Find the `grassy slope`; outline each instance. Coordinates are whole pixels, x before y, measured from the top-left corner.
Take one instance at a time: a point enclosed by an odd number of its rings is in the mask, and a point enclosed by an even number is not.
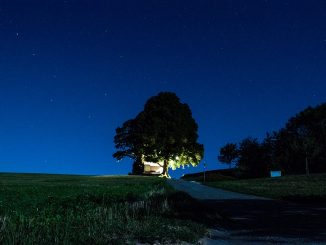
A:
[[[216,170],[206,171],[205,175],[206,181],[216,181],[229,180],[236,179],[237,177],[237,173],[235,169],[223,169],[221,170]],[[182,177],[182,179],[190,181],[195,181],[202,182],[204,178],[204,173],[202,172],[197,172],[199,173],[187,174]]]
[[[326,201],[326,174],[319,174],[321,175],[301,176],[288,176],[277,178],[270,178],[256,179],[242,180],[220,181],[207,182],[206,184],[210,186],[226,189],[234,191],[268,197],[279,199],[299,201]]]
[[[21,174],[0,174],[0,244],[115,244],[123,244],[127,241],[151,242],[156,240],[163,241],[174,241],[178,240],[195,241],[206,231],[204,226],[186,219],[178,217],[177,210],[171,210],[174,201],[169,197],[175,193],[171,188],[167,187],[162,179],[151,177],[101,177],[57,175]]]

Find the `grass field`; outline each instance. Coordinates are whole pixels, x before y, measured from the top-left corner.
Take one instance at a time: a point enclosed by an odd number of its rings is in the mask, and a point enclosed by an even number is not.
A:
[[[279,199],[301,202],[326,202],[326,174],[320,174],[318,175],[314,175],[306,176],[302,175],[294,176],[288,176],[277,178],[250,179],[244,180],[239,180],[217,181],[205,182],[209,186],[221,188],[238,192]]]
[[[216,170],[206,171],[205,174],[205,180],[209,182],[214,181],[219,181],[232,180],[238,178],[234,175],[236,175],[235,171],[232,169],[225,169],[221,170]],[[200,173],[187,174],[182,177],[182,179],[186,180],[191,181],[203,182],[204,178],[204,173],[202,172],[198,172]]]
[[[177,193],[165,184],[163,179],[151,177],[105,177],[27,174],[0,174],[0,244],[122,244],[140,242],[150,242],[157,241],[169,243],[176,241],[184,241],[193,242],[203,236],[206,230],[205,226],[189,219],[182,212],[182,207],[192,203],[191,197],[182,197],[182,193]]]

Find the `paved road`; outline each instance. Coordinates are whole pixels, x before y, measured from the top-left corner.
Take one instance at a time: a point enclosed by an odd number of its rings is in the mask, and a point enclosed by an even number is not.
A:
[[[172,179],[173,180],[169,180],[169,184],[173,186],[176,189],[186,192],[192,196],[193,197],[200,200],[235,200],[233,199],[242,200],[270,200],[265,198],[261,197],[233,192],[206,186],[202,185],[197,182],[191,182],[182,180],[178,180]]]
[[[195,182],[189,182],[181,180],[169,180],[168,183],[178,190],[185,191],[193,197],[218,210],[226,219],[226,221],[215,226],[211,239],[205,239],[205,244],[281,244],[326,244],[326,206],[318,205],[311,206],[307,205],[302,205],[285,202],[249,195],[242,194],[205,186]]]

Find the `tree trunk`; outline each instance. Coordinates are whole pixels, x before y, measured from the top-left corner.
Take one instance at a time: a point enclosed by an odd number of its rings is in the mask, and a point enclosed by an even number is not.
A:
[[[166,178],[170,178],[169,174],[168,173],[168,160],[164,160],[163,171],[161,176]]]
[[[309,167],[308,158],[307,155],[305,159],[306,167],[306,175],[309,175]]]

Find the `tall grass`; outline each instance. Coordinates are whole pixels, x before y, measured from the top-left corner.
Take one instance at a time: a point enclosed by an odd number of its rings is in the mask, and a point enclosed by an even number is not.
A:
[[[155,178],[110,178],[50,176],[17,176],[0,176],[1,180],[0,197],[0,244],[123,244],[127,243],[160,241],[165,243],[180,241],[194,242],[206,232],[204,226],[184,218],[177,218],[173,206],[173,200],[169,197],[174,191],[166,186],[163,180]],[[27,177],[25,181],[21,180]]]

